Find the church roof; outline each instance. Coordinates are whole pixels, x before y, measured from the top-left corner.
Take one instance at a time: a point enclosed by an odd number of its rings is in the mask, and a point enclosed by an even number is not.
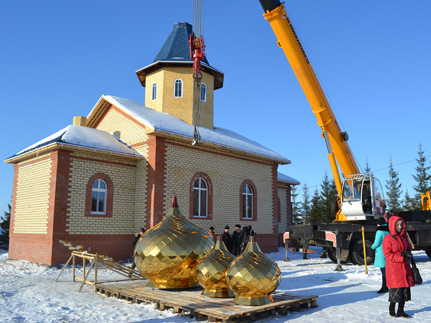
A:
[[[73,125],[69,125],[61,130],[24,149],[16,154],[6,159],[6,162],[11,161],[14,159],[45,148],[59,146],[64,148],[69,147],[84,148],[114,154],[142,158],[142,155],[137,151],[115,136],[104,131],[87,127]]]
[[[174,24],[173,28],[169,36],[156,57],[153,62],[163,61],[166,62],[170,61],[173,62],[183,61],[186,62],[192,62],[190,56],[190,52],[189,37],[193,32],[192,27],[193,26],[186,22],[179,22]],[[203,64],[210,66],[210,65],[206,57],[200,62]]]
[[[97,122],[97,120],[93,120],[100,112],[101,107],[107,102],[115,106],[145,126],[149,130],[156,132],[158,135],[168,137],[182,137],[191,143],[194,131],[194,126],[189,124],[178,118],[166,113],[162,113],[146,107],[141,104],[131,100],[123,98],[111,96],[102,96],[96,105],[92,110],[87,117],[88,123],[91,127],[93,122]],[[290,164],[291,160],[237,133],[224,128],[216,127],[210,129],[203,127],[199,127],[199,132],[203,143],[224,148],[258,156],[275,161],[281,164]]]
[[[193,32],[192,27],[189,23],[183,22],[174,23],[173,29],[159,52],[153,62],[149,65],[136,71],[136,73],[140,81],[142,86],[146,87],[146,76],[151,73],[160,69],[166,66],[185,67],[192,67],[193,63],[190,57],[190,48],[189,37]],[[223,87],[224,75],[221,71],[211,66],[208,61],[206,55],[202,61],[201,59],[201,71],[202,71],[214,76],[214,88],[215,90]]]
[[[299,181],[291,177],[279,172],[277,172],[277,177],[279,182],[284,182],[288,184],[295,185],[299,185],[300,183]]]

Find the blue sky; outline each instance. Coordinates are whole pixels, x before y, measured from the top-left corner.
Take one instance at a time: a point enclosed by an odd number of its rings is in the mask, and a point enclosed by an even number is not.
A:
[[[193,0],[166,0],[162,6],[159,1],[117,1],[107,0],[41,1],[0,1],[0,34],[3,48],[0,53],[1,133],[1,156],[3,160],[72,123],[73,116],[80,115],[86,116],[102,94],[122,97],[144,103],[144,90],[134,71],[152,63],[175,23],[181,21],[192,22]],[[351,148],[362,168],[367,161],[383,185],[388,178],[388,164],[391,157],[403,185],[412,195],[418,147],[420,142],[431,164],[431,143],[429,139],[431,75],[431,19],[431,0],[360,0],[288,0],[285,6],[343,130],[349,132]],[[280,171],[309,186],[311,192],[319,186],[326,171],[331,176],[325,145],[310,107],[268,23],[262,17],[263,12],[258,0],[216,1],[206,0],[205,4],[203,33],[206,43],[206,54],[211,65],[225,73],[224,87],[215,92],[215,125],[238,132],[289,158],[293,164],[280,167]],[[0,210],[5,210],[12,194],[13,165],[0,163]]]

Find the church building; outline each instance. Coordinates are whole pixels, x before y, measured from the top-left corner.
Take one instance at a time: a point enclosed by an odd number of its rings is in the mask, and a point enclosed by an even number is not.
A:
[[[132,239],[141,226],[149,229],[162,220],[168,212],[172,196],[176,196],[181,212],[192,222],[206,231],[212,225],[217,235],[223,233],[225,225],[229,225],[232,233],[236,224],[251,225],[257,236],[257,241],[264,252],[276,251],[281,243],[282,234],[290,227],[292,214],[290,193],[292,185],[300,184],[296,180],[277,171],[278,165],[289,164],[289,159],[231,130],[214,126],[214,91],[223,87],[224,74],[210,65],[207,60],[202,61],[200,86],[196,89],[188,41],[193,28],[189,23],[175,23],[171,33],[153,63],[135,72],[145,90],[145,104],[118,97],[103,95],[86,117],[74,117],[72,124],[6,159],[14,168],[9,254],[9,259],[21,259],[49,265],[65,264],[71,253],[59,240],[82,246],[90,252],[110,256],[117,260],[130,258],[132,254]]]

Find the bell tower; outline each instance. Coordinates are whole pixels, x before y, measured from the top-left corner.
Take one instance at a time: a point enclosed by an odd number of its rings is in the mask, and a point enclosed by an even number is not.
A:
[[[192,33],[192,25],[185,22],[179,22],[174,24],[172,31],[153,62],[153,63],[141,69],[136,72],[141,83],[145,88],[145,106],[160,112],[169,114],[179,118],[188,123],[194,126],[197,115],[193,109],[193,99],[195,94],[199,99],[199,126],[213,129],[214,111],[214,91],[222,87],[223,83],[224,74],[211,66],[205,57],[201,62],[201,66],[200,70],[202,75],[200,89],[194,88],[193,69],[193,62],[190,57],[189,40]]]

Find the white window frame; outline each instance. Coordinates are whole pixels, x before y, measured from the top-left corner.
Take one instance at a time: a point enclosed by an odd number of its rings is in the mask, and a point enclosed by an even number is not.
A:
[[[207,100],[207,87],[205,83],[203,83],[201,84],[200,93],[200,99],[202,102],[206,102]]]
[[[183,83],[181,79],[176,79],[174,82],[174,97],[178,98],[182,98],[183,94]]]
[[[157,84],[155,81],[152,86],[152,99],[153,101],[157,99]]]
[[[106,182],[101,179],[97,179],[92,185],[91,194],[91,206],[90,211],[91,209],[91,214],[106,215],[107,206],[108,188]],[[98,210],[99,202],[99,195],[100,193],[104,193],[104,200],[103,211]],[[96,211],[93,211],[93,192],[96,192],[97,194],[96,207]],[[104,189],[99,187],[101,182],[104,183],[105,187]],[[94,184],[97,183],[97,187],[95,189]]]
[[[253,191],[252,187],[248,184],[245,184],[243,190],[242,194],[243,196],[243,210],[245,207],[245,218],[243,215],[243,219],[253,219]],[[250,218],[248,215],[249,213],[251,216]],[[244,195],[245,197],[245,204],[244,201]],[[249,204],[248,202],[250,202],[250,206]],[[249,211],[250,209],[250,213]]]
[[[203,178],[199,177],[194,181],[193,186],[193,203],[195,203],[195,198],[194,198],[197,191],[198,197],[198,214],[193,214],[193,217],[205,218],[208,217],[208,184]],[[205,215],[201,215],[201,202],[202,204],[201,193],[205,191]],[[200,181],[198,183],[198,187],[196,187],[196,181]],[[205,183],[205,187],[203,187],[202,182]],[[195,206],[195,204],[193,208],[193,213],[196,213],[194,212]]]

